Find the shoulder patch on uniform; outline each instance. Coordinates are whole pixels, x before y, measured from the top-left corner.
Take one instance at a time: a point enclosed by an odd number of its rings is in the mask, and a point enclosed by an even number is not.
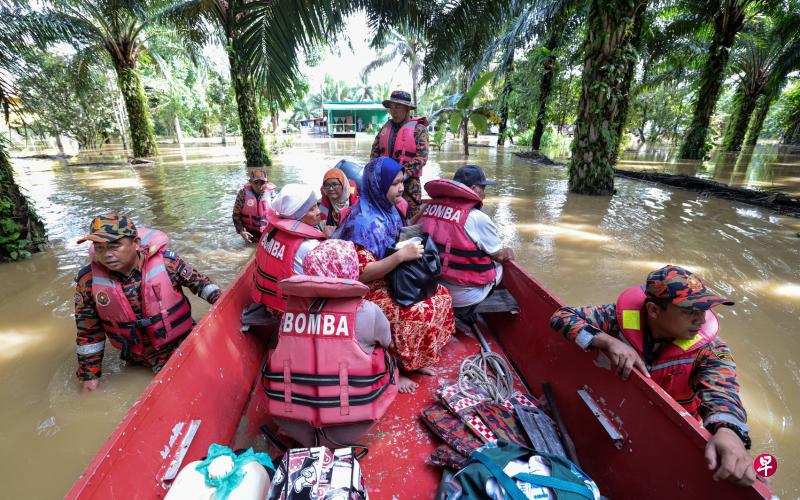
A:
[[[165,250],[167,251],[164,251],[163,256],[164,258],[173,259],[173,260],[177,258],[177,254],[173,251],[169,250]]]
[[[732,354],[729,350],[724,348],[720,346],[719,346],[709,348],[713,356],[720,360],[733,360]]]
[[[91,272],[91,264],[89,264],[82,268],[78,273],[75,281],[78,282],[88,273]]]

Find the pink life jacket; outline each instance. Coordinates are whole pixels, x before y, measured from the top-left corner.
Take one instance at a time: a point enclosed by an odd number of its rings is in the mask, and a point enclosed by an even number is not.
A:
[[[336,225],[341,225],[342,222],[350,212],[353,206],[358,202],[359,198],[357,186],[354,180],[349,179],[349,206],[340,211],[336,220],[335,218]],[[332,209],[332,204],[329,198],[321,189],[322,194],[319,206],[321,217],[323,222],[327,222]]]
[[[418,117],[416,118],[411,118],[399,128],[394,144],[394,148],[390,151],[391,137],[393,133],[392,121],[390,119],[384,124],[379,133],[379,150],[380,156],[386,156],[394,159],[404,166],[416,157],[417,151],[416,141],[414,135],[414,130],[418,122],[426,126],[430,123],[425,117]],[[421,168],[417,175],[422,175]]]
[[[690,376],[699,349],[706,346],[716,338],[719,326],[716,316],[710,309],[705,312],[705,322],[694,338],[685,340],[679,339],[674,340],[662,349],[652,366],[648,367],[652,380],[658,384],[691,414],[699,419],[697,412],[701,400],[690,385]],[[620,336],[622,340],[632,346],[644,360],[644,347],[643,318],[646,314],[645,303],[646,295],[641,285],[625,289],[619,296],[616,303],[616,318],[620,327]]]
[[[259,234],[263,231],[267,224],[268,216],[275,213],[270,204],[268,193],[274,190],[276,186],[270,182],[266,184],[265,189],[260,198],[256,197],[249,182],[243,186],[245,197],[244,204],[241,210],[241,219],[244,226],[248,231],[255,234]]]
[[[256,267],[251,288],[251,297],[254,303],[261,303],[276,310],[283,312],[286,307],[286,296],[278,293],[278,282],[295,274],[293,267],[295,255],[302,242],[306,239],[325,239],[325,234],[317,229],[298,220],[286,219],[273,215],[268,218],[269,223],[265,229],[256,251]]]
[[[482,207],[482,201],[476,193],[460,183],[445,178],[426,182],[425,189],[432,198],[425,207],[419,222],[422,226],[423,231],[432,236],[439,250],[442,266],[441,279],[464,286],[481,286],[491,283],[497,277],[494,263],[490,256],[481,250],[469,236],[464,229],[467,218],[471,209]]]
[[[269,399],[269,413],[273,416],[306,422],[316,428],[333,425],[379,420],[397,395],[398,374],[393,358],[379,345],[369,354],[365,353],[356,340],[356,312],[370,288],[355,280],[296,275],[281,282],[278,288],[289,297],[286,309],[279,327],[279,341],[262,372],[262,385]]]
[[[147,335],[156,349],[189,333],[193,326],[190,303],[182,291],[174,287],[165,266],[163,253],[169,240],[166,234],[158,230],[140,227],[137,231],[141,238],[140,249],[144,261],[141,284],[142,318],[137,317],[123,291],[121,283],[114,279],[107,268],[95,260],[94,246],[90,247],[92,278],[92,293],[103,328],[112,345],[124,351],[138,355],[142,353],[141,335]]]

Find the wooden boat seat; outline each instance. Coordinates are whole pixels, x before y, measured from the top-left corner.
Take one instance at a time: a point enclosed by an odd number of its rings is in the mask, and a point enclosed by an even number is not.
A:
[[[518,303],[511,293],[506,289],[496,289],[492,294],[479,304],[475,310],[476,313],[496,313],[507,312],[513,315],[519,313],[519,307]]]

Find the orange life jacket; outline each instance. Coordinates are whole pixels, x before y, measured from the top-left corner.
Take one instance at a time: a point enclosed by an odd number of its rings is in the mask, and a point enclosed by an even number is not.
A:
[[[699,419],[697,411],[701,401],[699,397],[690,385],[691,371],[696,359],[697,351],[710,343],[716,338],[719,326],[716,316],[710,309],[705,312],[705,322],[695,337],[687,340],[676,339],[664,346],[652,366],[648,366],[652,380],[660,386],[690,413]],[[616,316],[620,329],[620,338],[630,345],[644,358],[644,344],[643,321],[646,311],[644,306],[646,296],[642,286],[636,286],[627,289],[620,294],[616,303]]]
[[[289,297],[286,309],[279,326],[279,340],[276,348],[271,354],[262,372],[262,385],[269,399],[269,413],[273,416],[306,422],[316,428],[332,425],[379,420],[397,394],[397,371],[393,358],[378,345],[371,354],[365,353],[356,340],[356,312],[369,289],[366,285],[354,280],[296,275],[281,282],[278,288]]]
[[[148,336],[156,349],[190,332],[193,326],[190,303],[182,291],[174,287],[165,266],[163,253],[169,240],[166,234],[158,230],[140,227],[138,231],[141,236],[140,250],[144,259],[141,283],[142,317],[137,317],[124,293],[121,283],[113,278],[107,268],[95,260],[93,245],[89,251],[91,259],[92,279],[92,290],[97,312],[107,337],[114,346],[124,351],[139,355],[142,353],[141,336]]]
[[[244,204],[241,210],[241,219],[244,226],[248,231],[254,234],[260,234],[264,229],[268,222],[268,216],[274,213],[269,201],[269,192],[274,190],[276,186],[271,183],[267,183],[263,192],[260,197],[256,197],[249,182],[243,186],[245,197]]]
[[[410,119],[399,128],[397,135],[394,141],[394,147],[390,149],[392,135],[394,134],[394,130],[391,119],[384,124],[379,133],[379,152],[380,156],[386,156],[394,159],[403,165],[407,164],[416,157],[417,151],[416,140],[414,136],[414,130],[418,122],[426,126],[430,123],[424,116]],[[419,176],[423,175],[420,169]]]
[[[278,282],[295,274],[293,266],[296,253],[304,239],[325,239],[325,235],[321,231],[298,220],[284,219],[272,214],[268,219],[269,223],[264,231],[256,251],[256,267],[251,288],[251,297],[254,303],[261,303],[269,307],[282,312],[286,306],[286,296],[278,292]]]
[[[480,208],[482,201],[476,193],[462,184],[451,180],[439,179],[425,183],[425,189],[432,198],[427,204],[419,221],[424,232],[428,233],[437,244],[442,264],[441,279],[465,286],[482,286],[493,282],[496,277],[496,268],[490,256],[481,250],[465,231],[465,224],[471,208]]]

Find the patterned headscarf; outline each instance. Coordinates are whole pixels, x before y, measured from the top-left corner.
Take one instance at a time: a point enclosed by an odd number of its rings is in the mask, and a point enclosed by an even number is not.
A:
[[[332,237],[349,241],[362,246],[368,250],[378,259],[384,258],[386,249],[395,243],[399,230],[404,224],[395,206],[389,202],[386,195],[398,173],[402,171],[402,166],[393,159],[386,157],[380,157],[370,161],[365,167],[362,180],[362,192],[358,203],[353,207],[352,211]]]
[[[357,280],[359,276],[358,257],[353,243],[348,241],[333,239],[323,241],[303,258],[303,270],[305,275]]]

